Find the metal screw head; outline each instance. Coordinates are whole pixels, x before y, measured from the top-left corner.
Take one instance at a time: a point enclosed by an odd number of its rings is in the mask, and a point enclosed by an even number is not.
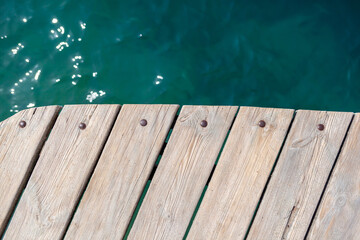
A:
[[[323,124],[318,124],[317,128],[319,129],[317,130],[323,131],[325,127]]]
[[[84,130],[86,128],[86,124],[82,122],[79,124],[79,128],[82,130]]]
[[[26,122],[23,120],[19,122],[19,127],[21,128],[25,128],[26,126]]]
[[[266,126],[266,122],[264,120],[260,120],[258,123],[258,126],[262,128],[264,128]]]
[[[201,127],[205,127],[203,128],[207,127],[208,123],[206,120],[202,120],[200,123]]]
[[[140,122],[141,127],[142,126],[146,126],[147,124],[147,120],[146,119],[142,119]]]

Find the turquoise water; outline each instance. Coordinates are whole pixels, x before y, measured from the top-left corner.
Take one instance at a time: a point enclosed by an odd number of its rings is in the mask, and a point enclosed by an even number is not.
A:
[[[61,1],[29,0],[0,0],[0,115],[1,119],[28,107],[56,104],[105,103],[156,103],[248,105],[311,109],[360,111],[360,6],[359,1],[237,1],[231,0],[215,1],[211,0],[173,1],[166,0],[128,1],[99,1],[65,0]]]

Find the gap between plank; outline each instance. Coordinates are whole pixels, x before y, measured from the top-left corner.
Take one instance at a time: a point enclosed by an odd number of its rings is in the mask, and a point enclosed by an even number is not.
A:
[[[202,201],[204,197],[208,187],[208,185],[205,185],[205,186],[198,202],[195,209],[189,224],[184,235],[183,240],[186,240],[187,237],[193,222],[198,211],[200,207]]]
[[[54,126],[57,120],[57,119],[61,113],[63,109],[63,108],[65,105],[63,106],[59,106],[60,108],[56,116],[56,117],[55,121],[54,121],[52,126],[49,132],[50,133],[46,135],[45,137],[44,146],[46,142],[47,142],[50,135],[53,130],[53,126]],[[42,149],[41,149],[38,155],[39,156],[40,156]]]
[[[45,139],[41,145],[39,145],[38,149],[34,156],[34,161],[33,166],[31,166],[28,172],[25,176],[24,181],[21,185],[23,185],[23,188],[19,190],[17,194],[15,195],[17,196],[14,200],[13,208],[10,210],[11,214],[9,218],[6,222],[6,226],[3,232],[0,232],[0,239],[3,239],[15,212],[17,207],[19,203],[24,190],[26,187],[35,167],[40,156],[42,150],[49,136],[62,109],[62,106],[58,106],[60,107],[59,112],[58,110],[49,124],[49,129],[47,134],[45,134],[44,139]],[[34,115],[35,111],[33,114]]]
[[[127,239],[137,215],[140,208],[145,197],[149,187],[150,187],[151,181],[154,175],[161,160],[164,151],[166,147],[169,140],[178,117],[181,110],[180,106],[174,118],[166,138],[158,155],[158,157],[153,167],[146,184],[143,190],[139,200],[133,213],[130,221],[124,235],[123,240]]]
[[[345,143],[345,141],[348,135],[348,133],[352,124],[355,115],[354,113],[350,122],[345,135],[340,146],[339,150],[337,154],[334,162],[325,184],[323,190],[321,194],[318,202],[312,217],[305,235],[304,239],[307,239],[309,233],[314,220],[319,207],[322,201],[323,196],[325,193],[327,187],[331,178],[335,167],[342,150]]]
[[[185,233],[183,239],[184,240],[186,239],[190,230],[194,220],[199,209],[202,201],[204,197],[209,184],[215,171],[216,167],[221,155],[226,143],[232,128],[235,121],[237,117],[240,107],[239,107],[230,126],[228,131],[221,148],[218,155],[206,184],[203,189],[203,191],[201,195],[194,211],[187,228]]]
[[[125,240],[127,239],[133,224],[136,218],[141,205],[150,186],[151,182],[152,181],[148,180],[145,186],[138,203],[134,211],[133,215],[131,219],[128,227],[123,238],[123,240]]]
[[[102,154],[106,144],[109,138],[114,126],[122,108],[122,104],[118,109],[116,115],[116,116],[110,126],[108,133],[102,146],[101,145],[101,150],[96,158],[95,157],[96,160],[93,167],[90,172],[88,176],[86,181],[87,183],[81,191],[80,197],[78,199],[76,203],[76,205],[71,214],[69,219],[67,223],[64,231],[60,239],[64,239],[72,221],[75,214],[79,206],[85,192],[88,187],[89,183],[97,165],[100,158]]]
[[[271,170],[268,178],[259,200],[256,208],[253,215],[249,225],[246,232],[244,239],[245,240],[247,239],[249,233],[258,210],[266,191],[269,183],[271,179],[271,177],[276,166],[282,151],[286,141],[289,133],[292,127],[292,125],[296,116],[296,111],[294,111],[292,119],[288,128],[286,134],[279,151],[277,155],[276,159]]]

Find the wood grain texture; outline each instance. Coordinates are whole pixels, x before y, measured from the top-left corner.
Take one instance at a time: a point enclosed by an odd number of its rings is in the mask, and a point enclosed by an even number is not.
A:
[[[323,239],[336,240],[338,239],[355,240],[359,239],[360,227],[360,163],[359,159],[360,153],[360,115],[358,112],[355,116],[340,154],[317,212],[307,238],[313,240]]]
[[[8,220],[14,208],[19,196],[25,185],[30,173],[33,168],[43,144],[51,129],[61,107],[57,106],[49,106],[24,110],[20,112],[0,123],[0,207],[0,236],[4,230]],[[27,124],[25,128],[19,128],[19,121],[25,121]]]
[[[79,198],[88,180],[90,174],[99,156],[119,109],[119,105],[75,105],[64,107],[57,120],[48,139],[43,148],[37,163],[15,211],[14,215],[4,236],[4,239],[60,239],[63,234],[73,212]],[[78,127],[80,122],[86,123],[86,129],[82,130]]]
[[[85,193],[78,208],[67,233],[65,239],[122,239],[125,232],[130,221],[134,210],[145,186],[160,151],[176,114],[179,105],[124,105],[116,122]],[[141,119],[147,119],[147,125],[143,127],[140,124]]]
[[[287,132],[292,119],[294,111],[289,109],[281,109],[241,107],[231,131],[214,173],[189,233],[187,239],[243,239],[245,235],[272,168],[274,164]],[[259,120],[263,120],[267,123],[264,128],[258,126]]]
[[[289,239],[293,240],[300,239],[304,239],[307,230],[315,211],[323,190],[352,118],[353,113],[330,112],[318,111],[308,111],[298,110],[295,119],[267,189],[261,203],[248,236],[248,239]],[[317,125],[322,123],[326,128],[322,131],[318,130]]]
[[[130,232],[128,239],[182,239],[203,189],[210,174],[227,133],[237,111],[237,107],[217,106],[184,106],[182,109],[159,165]],[[201,127],[200,122],[205,119],[208,123],[208,127]]]

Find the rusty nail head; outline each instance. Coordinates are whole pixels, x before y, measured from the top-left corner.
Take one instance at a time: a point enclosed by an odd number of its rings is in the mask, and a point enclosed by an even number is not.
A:
[[[258,126],[262,128],[266,126],[266,122],[264,120],[260,120],[258,124]]]
[[[21,120],[19,124],[20,128],[22,128],[26,127],[26,123],[23,119],[22,122]]]
[[[86,124],[82,122],[79,124],[79,128],[82,130],[84,130],[86,128]]]
[[[142,126],[146,126],[147,124],[147,120],[146,119],[142,119],[140,122],[141,127]]]
[[[200,124],[202,128],[203,126],[204,128],[207,127],[208,123],[206,120],[202,120]]]
[[[323,131],[325,127],[323,124],[318,124],[317,128],[319,129],[317,130]]]

